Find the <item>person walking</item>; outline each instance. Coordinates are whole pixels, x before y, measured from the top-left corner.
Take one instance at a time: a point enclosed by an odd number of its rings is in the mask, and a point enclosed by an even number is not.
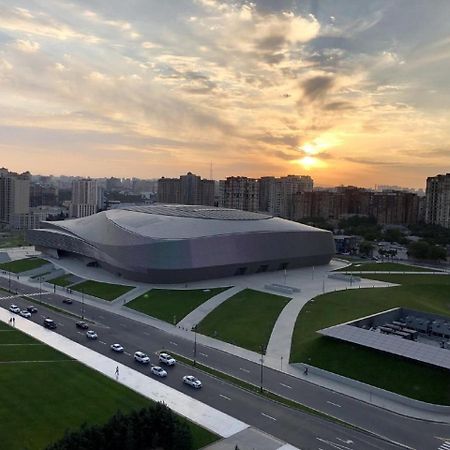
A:
[[[120,367],[116,366],[115,373],[116,380],[118,380],[119,376],[119,368]]]
[[[306,366],[305,365],[304,374],[305,375],[307,376],[308,374],[308,367]]]

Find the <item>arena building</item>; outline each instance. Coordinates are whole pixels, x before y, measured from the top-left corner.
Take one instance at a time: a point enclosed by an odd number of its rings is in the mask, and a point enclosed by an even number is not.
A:
[[[177,283],[317,265],[327,264],[335,253],[334,240],[330,232],[268,215],[231,209],[206,206],[156,204],[148,206],[136,206],[110,210],[79,219],[41,223],[41,228],[28,231],[28,241],[44,253],[57,259],[68,255],[82,257],[87,264],[98,265],[120,276],[133,280],[155,283]]]

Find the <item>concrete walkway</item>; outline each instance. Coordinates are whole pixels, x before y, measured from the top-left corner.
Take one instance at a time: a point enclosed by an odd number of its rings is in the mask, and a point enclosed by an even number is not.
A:
[[[189,330],[194,326],[198,324],[211,312],[221,304],[231,297],[244,289],[240,286],[236,286],[229,289],[214,296],[194,310],[189,314],[182,319],[176,326]]]
[[[15,315],[15,328],[62,352],[78,361],[142,395],[156,402],[163,402],[176,413],[203,427],[225,439],[216,445],[222,445],[230,439],[243,450],[247,448],[254,441],[258,449],[277,450],[295,450],[295,448],[258,430],[252,429],[251,434],[239,434],[248,429],[249,425],[172,388],[161,383],[131,368],[94,351],[63,336],[19,316]],[[8,324],[11,314],[6,310],[0,307],[0,321]],[[116,366],[119,370],[119,375],[116,379]],[[226,446],[221,448],[231,448]]]

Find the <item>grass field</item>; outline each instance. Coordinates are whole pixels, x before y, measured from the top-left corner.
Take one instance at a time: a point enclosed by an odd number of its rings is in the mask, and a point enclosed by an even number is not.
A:
[[[19,273],[35,269],[47,264],[49,264],[48,261],[38,258],[27,258],[22,260],[11,261],[6,263],[0,264],[0,270],[3,270],[15,273]]]
[[[74,291],[84,292],[85,294],[89,295],[106,300],[111,301],[117,298],[131,290],[134,289],[134,286],[130,286],[114,284],[99,282],[91,280],[88,280],[77,284],[69,288]]]
[[[338,271],[374,271],[407,272],[433,272],[433,269],[424,268],[405,264],[386,262],[381,263],[356,263],[346,268],[338,269]]]
[[[73,282],[71,281],[72,277],[72,274],[66,274],[59,277],[49,280],[48,282],[55,285],[63,287],[69,286]]]
[[[28,245],[28,244],[24,237],[23,233],[19,233],[17,234],[13,234],[6,236],[2,236],[0,239],[0,249],[6,248],[17,247]]]
[[[369,277],[404,285],[389,288],[359,289],[343,291],[322,295],[307,304],[298,317],[294,332],[291,351],[291,362],[306,362],[318,367],[391,391],[427,402],[450,405],[450,379],[448,371],[443,370],[352,344],[333,340],[319,335],[316,330],[399,306],[450,316],[450,276],[438,275],[373,275]]]
[[[253,351],[260,352],[262,344],[266,348],[274,325],[280,313],[290,300],[289,298],[257,291],[249,289],[245,289],[224,302],[209,314],[198,326],[198,332]]]
[[[125,387],[12,328],[0,322],[0,353],[2,362],[0,373],[0,424],[1,448],[11,450],[40,450],[62,437],[66,429],[77,429],[82,423],[97,424],[103,423],[119,409],[124,412],[147,406],[151,401]],[[216,436],[189,422],[196,448],[200,448],[216,440]],[[7,348],[16,350],[7,354],[3,350]],[[35,362],[39,351],[39,360],[51,362]]]
[[[214,296],[228,289],[228,287],[218,288],[191,290],[172,290],[154,289],[128,302],[126,306],[161,320],[174,324],[180,321],[188,314],[202,304]]]

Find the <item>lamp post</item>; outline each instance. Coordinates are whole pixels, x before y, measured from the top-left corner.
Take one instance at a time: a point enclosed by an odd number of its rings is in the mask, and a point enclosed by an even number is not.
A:
[[[81,293],[82,297],[81,308],[81,317],[83,321],[84,319],[84,291],[82,288]]]
[[[192,328],[194,332],[194,348],[193,363],[194,367],[196,365],[196,361],[197,345],[197,324],[192,327]]]
[[[263,377],[264,359],[264,353],[265,349],[264,345],[261,345],[261,356],[260,363],[261,361],[260,370],[260,391],[262,394],[263,390]]]

